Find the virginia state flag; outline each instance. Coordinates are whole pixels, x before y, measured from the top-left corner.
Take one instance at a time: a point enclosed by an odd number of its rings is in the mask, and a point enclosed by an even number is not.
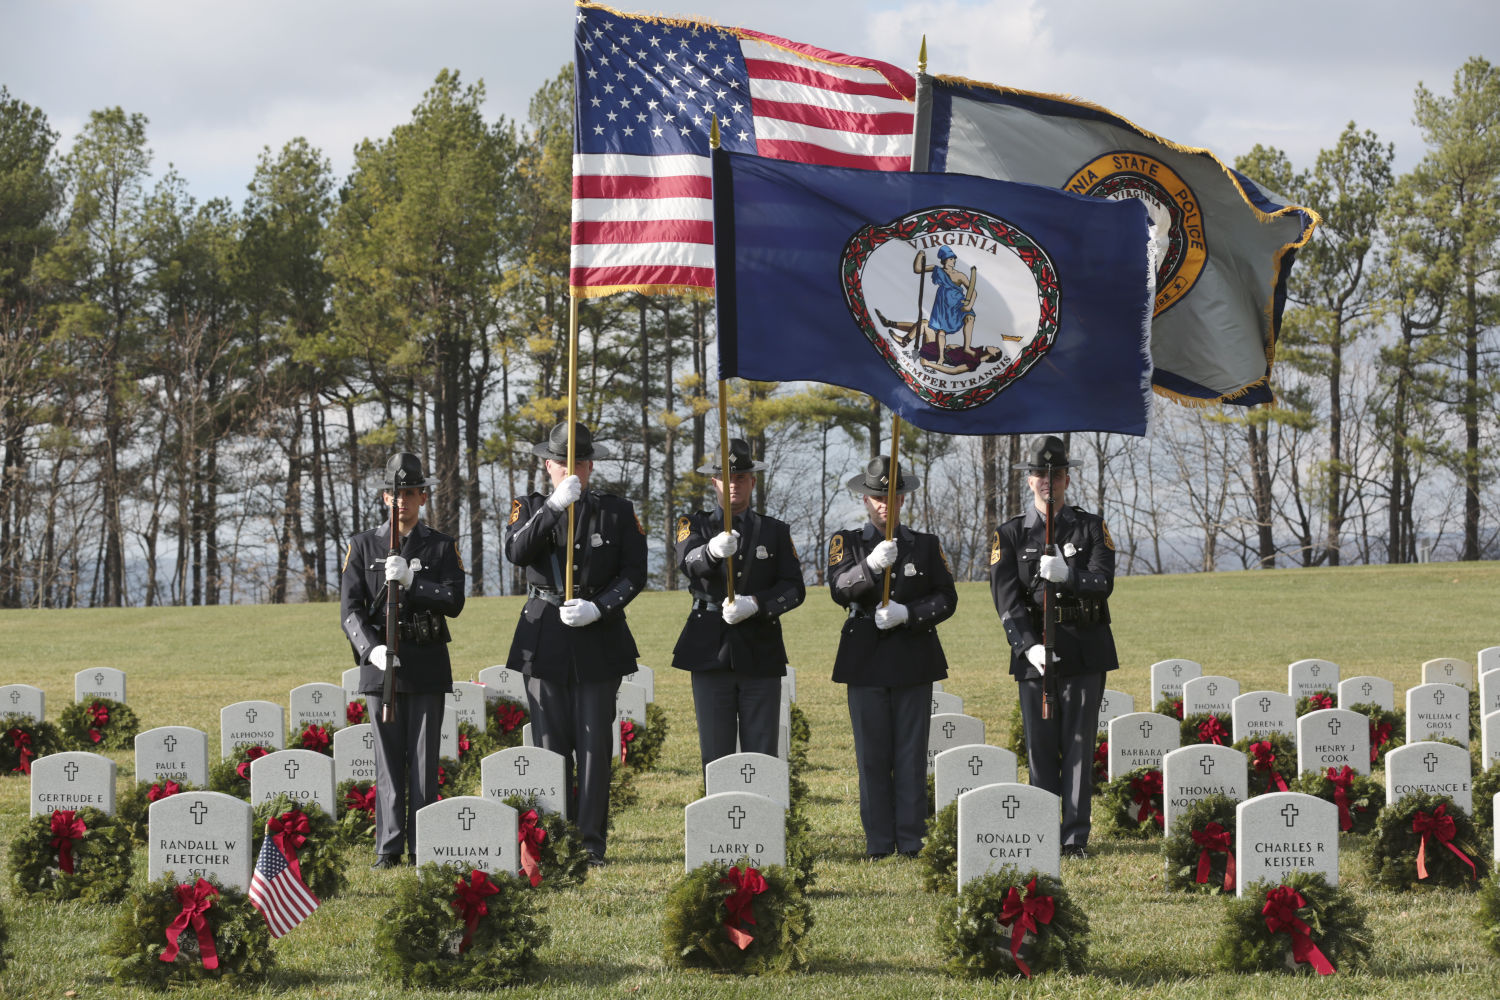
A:
[[[1157,285],[1152,345],[1157,391],[1185,402],[1227,401],[1246,405],[1270,401],[1269,374],[1295,250],[1308,240],[1319,219],[1310,210],[1278,203],[1207,150],[1179,145],[1145,131],[1100,107],[1082,102],[944,77],[928,77],[918,89],[919,103],[931,102],[919,120],[930,122],[930,137],[916,140],[928,154],[928,168],[1045,185],[1106,199],[1137,199],[1148,207],[1156,227]]]
[[[1041,187],[952,174],[881,172],[784,162],[720,150],[713,154],[713,184],[720,378],[832,383],[868,393],[916,426],[945,433],[975,434],[1098,431],[1144,435],[1151,406],[1150,329],[1154,286],[1147,210],[1137,200],[1107,201]]]

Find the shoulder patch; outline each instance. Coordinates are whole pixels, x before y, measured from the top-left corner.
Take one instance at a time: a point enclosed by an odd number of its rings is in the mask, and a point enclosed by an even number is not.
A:
[[[991,547],[989,561],[990,565],[995,565],[1002,559],[1003,555],[1000,534],[998,529],[992,533]]]
[[[794,542],[788,534],[788,544],[791,550],[794,560],[800,563],[800,557],[796,549]]]
[[[638,531],[642,536],[646,535],[646,532],[640,520],[639,515],[633,513],[633,515]]]
[[[952,575],[952,570],[940,545],[937,548],[939,557],[945,569],[951,577]]]
[[[829,553],[829,566],[835,566],[843,560],[844,556],[844,538],[842,534],[836,534],[831,538]]]
[[[1103,535],[1103,539],[1106,546],[1110,551],[1114,551],[1116,547],[1113,541],[1106,524],[1101,517],[1101,528]]]
[[[691,532],[690,518],[683,516],[679,518],[676,535],[676,541],[680,542],[686,540],[689,536]]]
[[[346,553],[344,558],[342,570],[341,571],[346,572],[348,568],[349,562],[352,552],[352,541],[346,545]]]
[[[461,573],[467,573],[459,547],[458,541],[455,539],[453,544],[454,544],[455,555],[459,565]]]
[[[516,523],[519,519],[522,508],[521,502],[519,498],[515,498],[513,501],[508,523]]]

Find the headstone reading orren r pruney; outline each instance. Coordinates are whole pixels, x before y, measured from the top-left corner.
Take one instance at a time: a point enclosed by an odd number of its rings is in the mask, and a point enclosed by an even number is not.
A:
[[[785,809],[778,803],[764,796],[743,792],[725,792],[707,796],[689,804],[684,808],[684,871],[690,871],[707,862],[719,861],[731,864],[747,857],[751,865],[758,868],[768,865],[785,865]]]
[[[179,726],[165,726],[139,733],[135,738],[135,777],[138,782],[157,783],[164,780],[189,783],[200,788],[208,785],[207,734],[195,728]]]
[[[1288,693],[1296,702],[1319,692],[1336,692],[1340,673],[1338,665],[1327,660],[1313,658],[1295,661],[1288,666]]]
[[[994,784],[971,789],[958,798],[957,821],[957,882],[959,889],[973,879],[1009,866],[1022,873],[1032,870],[1055,877],[1060,877],[1060,839],[1059,796],[1042,789],[1020,784]]]
[[[331,733],[347,723],[346,709],[347,705],[342,686],[324,682],[313,682],[299,686],[289,691],[289,730],[296,739],[310,725],[318,725]]]
[[[1238,803],[1248,797],[1248,762],[1244,754],[1230,747],[1212,744],[1200,744],[1169,751],[1163,758],[1163,793],[1165,821],[1164,835],[1170,836],[1174,823],[1194,804],[1215,794],[1223,794]]]
[[[539,747],[519,746],[503,749],[490,754],[481,761],[481,790],[484,798],[499,802],[514,796],[524,801],[531,798],[542,812],[561,814],[566,812],[566,760],[562,755]]]
[[[81,703],[97,698],[105,698],[122,703],[126,703],[126,676],[123,671],[110,667],[95,667],[78,671],[75,675],[75,703]]]
[[[1208,675],[1190,679],[1184,683],[1182,697],[1184,718],[1190,715],[1204,713],[1226,716],[1230,713],[1233,699],[1241,693],[1239,681],[1219,675]]]
[[[1324,709],[1308,713],[1297,720],[1298,773],[1312,771],[1323,775],[1329,767],[1340,768],[1347,765],[1358,774],[1369,776],[1371,770],[1369,720],[1366,716],[1347,709]]]
[[[940,811],[964,793],[976,787],[1003,783],[1012,784],[1017,782],[1018,764],[1016,755],[1008,749],[981,744],[971,744],[950,748],[934,756],[934,788],[936,809]]]
[[[518,815],[515,809],[500,802],[477,796],[456,796],[435,802],[417,811],[415,847],[416,865],[457,863],[467,869],[479,868],[490,875],[507,874],[513,876],[519,871]]]
[[[1108,779],[1114,780],[1139,767],[1159,768],[1164,754],[1180,747],[1180,728],[1178,720],[1157,713],[1139,712],[1118,717],[1110,721],[1108,736]]]
[[[726,792],[745,792],[761,795],[774,801],[786,808],[790,807],[789,770],[786,760],[754,752],[741,752],[716,759],[705,766],[705,780],[706,796]]]
[[[244,891],[248,889],[253,862],[251,834],[253,811],[249,804],[238,798],[218,792],[202,791],[181,793],[151,802],[148,812],[148,878],[154,882],[170,870],[178,883],[192,882],[201,877],[216,876],[222,884]]]
[[[985,740],[985,726],[983,721],[975,717],[961,714],[932,715],[929,724],[927,759],[927,774],[932,776],[935,755],[953,747],[971,744],[983,744]]]
[[[1338,811],[1336,804],[1311,795],[1293,792],[1274,792],[1251,798],[1237,805],[1235,842],[1237,878],[1236,894],[1242,896],[1258,882],[1279,883],[1284,876],[1294,871],[1323,874],[1331,886],[1339,882]]]
[[[1274,691],[1255,691],[1243,694],[1235,698],[1231,706],[1233,740],[1237,742],[1253,735],[1280,733],[1296,742],[1296,708],[1294,699],[1289,695]]]
[[[1451,739],[1465,745],[1469,744],[1469,692],[1456,684],[1440,683],[1426,683],[1408,689],[1406,693],[1406,743],[1412,743],[1438,739]]]
[[[1418,792],[1448,796],[1457,808],[1472,816],[1472,765],[1467,749],[1449,744],[1433,742],[1409,743],[1388,752],[1384,762],[1386,782],[1387,805],[1392,805]]]
[[[71,751],[35,758],[31,764],[30,787],[30,816],[49,814],[58,810],[75,810],[86,807],[96,808],[110,815],[115,814],[117,764],[111,759],[91,752]]]
[[[1386,711],[1394,711],[1395,707],[1393,682],[1383,678],[1366,675],[1343,679],[1338,686],[1337,708],[1346,708],[1360,704],[1374,704]]]
[[[339,729],[333,736],[333,754],[335,786],[346,781],[376,781],[376,764],[373,727],[369,722]]]
[[[1201,664],[1187,659],[1174,658],[1157,662],[1150,667],[1151,689],[1151,702],[1148,708],[1153,709],[1163,700],[1176,700],[1182,698],[1183,686],[1186,681],[1201,676],[1203,672]]]
[[[266,746],[276,750],[286,747],[284,712],[280,705],[266,701],[243,701],[224,707],[220,713],[221,739],[221,757],[226,759],[232,756],[237,748],[248,745]]]

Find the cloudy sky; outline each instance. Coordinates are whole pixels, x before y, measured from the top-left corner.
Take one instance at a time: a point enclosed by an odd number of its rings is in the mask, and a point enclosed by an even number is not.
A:
[[[1084,97],[1176,142],[1207,146],[1229,161],[1259,142],[1284,149],[1297,167],[1309,166],[1350,120],[1395,144],[1398,168],[1410,168],[1423,154],[1420,136],[1409,121],[1416,84],[1447,94],[1456,68],[1500,39],[1500,5],[1486,0],[1269,0],[1237,5],[1206,0],[826,0],[657,0],[649,4],[617,3],[617,9],[687,16],[755,29],[849,53],[877,57],[913,69],[921,36],[928,36],[929,70],[1022,88]],[[172,162],[199,199],[222,196],[240,204],[260,150],[302,135],[325,152],[339,177],[347,173],[357,141],[383,135],[405,120],[439,70],[448,67],[486,83],[490,112],[524,122],[531,93],[572,59],[573,4],[568,0],[295,0],[0,0],[0,81],[13,96],[43,109],[67,146],[92,110],[116,105],[147,116],[157,171]]]

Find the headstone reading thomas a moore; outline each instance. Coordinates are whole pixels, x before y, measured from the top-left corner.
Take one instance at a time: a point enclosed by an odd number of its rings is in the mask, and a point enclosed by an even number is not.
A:
[[[1164,835],[1170,836],[1175,822],[1194,804],[1215,794],[1223,794],[1236,803],[1248,798],[1248,761],[1244,754],[1230,747],[1212,744],[1200,744],[1169,751],[1163,758]]]

